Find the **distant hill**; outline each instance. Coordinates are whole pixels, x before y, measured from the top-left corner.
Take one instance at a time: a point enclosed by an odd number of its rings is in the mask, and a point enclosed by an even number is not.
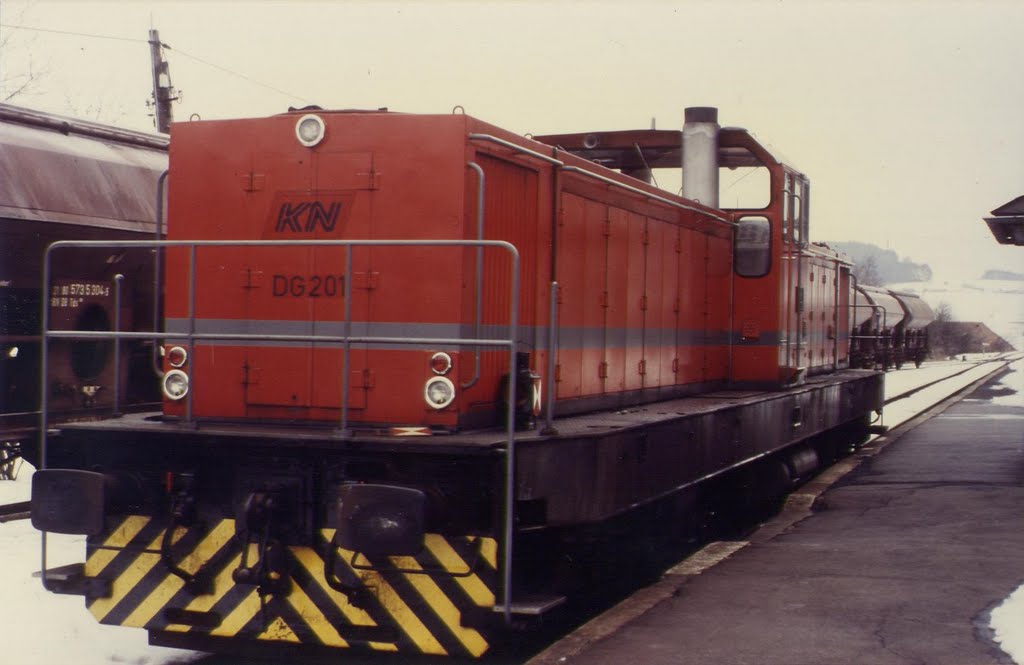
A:
[[[984,274],[981,279],[986,280],[1022,281],[1024,281],[1024,274],[1003,270],[987,270]]]
[[[929,265],[916,263],[905,258],[901,259],[895,251],[883,249],[873,244],[849,241],[851,242],[827,242],[829,246],[848,254],[860,268],[873,272],[870,279],[863,279],[870,276],[862,272],[858,273],[864,282],[879,285],[902,282],[926,282],[932,279],[932,270]]]

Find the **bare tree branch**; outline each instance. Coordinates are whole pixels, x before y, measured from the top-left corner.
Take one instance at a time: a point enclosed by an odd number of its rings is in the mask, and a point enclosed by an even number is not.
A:
[[[36,34],[23,39],[25,33],[16,29],[8,29],[4,32],[0,32],[0,76],[0,97],[5,102],[29,93],[49,74],[48,67],[40,67],[33,58],[33,45],[37,38]],[[11,52],[28,52],[27,72],[8,74]],[[21,24],[36,2],[31,0],[16,10],[13,19],[6,19],[16,24]],[[10,3],[4,3],[3,8],[8,8]]]

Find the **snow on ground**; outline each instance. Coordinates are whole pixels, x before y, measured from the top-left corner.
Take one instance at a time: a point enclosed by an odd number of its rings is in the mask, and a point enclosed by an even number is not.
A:
[[[927,388],[887,405],[884,410],[882,424],[892,427],[900,424],[944,399],[951,394],[968,386],[993,370],[992,364],[988,363],[979,364],[980,361],[999,362],[1000,354],[967,354],[963,360],[928,362],[918,369],[906,365],[903,370],[887,372],[885,386],[887,400],[904,394],[918,387],[948,376],[962,372],[956,377]]]
[[[79,665],[108,665],[113,662],[137,665],[180,665],[198,662],[204,654],[149,646],[144,630],[102,626],[93,620],[80,597],[55,595],[43,590],[39,578],[32,575],[40,569],[40,536],[26,520],[0,524],[0,548],[2,564],[0,568],[0,621],[4,638],[0,653],[0,662],[16,665],[51,665],[55,663],[75,663]],[[894,426],[984,375],[992,367],[975,367],[973,362],[948,361],[925,364],[921,369],[905,369],[887,373],[887,396],[891,398],[921,385],[964,369],[970,369],[955,380],[955,385],[942,384],[919,392],[886,408],[885,424]],[[992,612],[992,628],[998,642],[1019,664],[1024,665],[1024,595],[1024,586]],[[50,535],[49,567],[83,561],[84,537]],[[29,499],[32,468],[25,464],[16,481],[0,481],[0,505]],[[1000,382],[1017,393],[993,397],[995,403],[1024,407],[1024,359],[1013,364],[1015,371],[1003,377]],[[971,356],[967,361],[987,359],[981,356]]]
[[[33,576],[40,568],[40,533],[33,528],[28,520],[0,524],[0,551],[2,555],[0,573],[0,624],[4,638],[0,653],[0,662],[16,665],[51,665],[62,663],[81,665],[108,665],[112,663],[125,663],[133,665],[174,665],[193,662],[202,656],[192,652],[148,646],[145,631],[107,626],[95,623],[80,597],[55,595],[43,589],[39,578]],[[47,566],[51,567],[83,561],[85,548],[84,537],[50,535]],[[33,468],[25,463],[16,481],[0,481],[0,504],[29,500]]]

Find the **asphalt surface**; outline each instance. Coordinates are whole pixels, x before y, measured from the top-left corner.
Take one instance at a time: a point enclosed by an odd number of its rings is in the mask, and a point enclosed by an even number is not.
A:
[[[824,493],[807,492],[793,498],[793,505],[743,543],[715,543],[654,584],[534,658],[530,664],[572,663],[629,665],[694,664],[820,665],[834,663],[965,665],[1012,662],[992,640],[988,613],[1024,582],[1024,407],[992,404],[990,380],[961,402],[936,407],[919,425],[884,440],[832,473],[843,477],[823,479]],[[702,559],[721,562],[709,567]]]

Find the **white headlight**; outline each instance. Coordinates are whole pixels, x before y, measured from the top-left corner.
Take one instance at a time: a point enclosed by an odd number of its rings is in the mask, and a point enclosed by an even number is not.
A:
[[[171,366],[175,368],[180,368],[188,361],[188,352],[182,347],[178,346],[174,346],[167,352],[168,361]]]
[[[452,364],[452,359],[446,352],[437,352],[431,357],[430,364],[432,370],[435,374],[442,375],[446,374],[451,370]]]
[[[164,395],[171,400],[180,400],[188,393],[189,387],[189,379],[186,373],[178,369],[174,369],[167,372],[164,376],[162,384],[162,390]]]
[[[425,386],[424,396],[427,404],[436,409],[442,409],[451,404],[455,397],[455,388],[452,382],[448,378],[437,376],[428,380]]]
[[[300,118],[295,126],[295,130],[298,141],[304,146],[308,147],[312,147],[316,145],[323,139],[325,132],[325,125],[323,120],[319,117],[315,115],[305,115]]]

